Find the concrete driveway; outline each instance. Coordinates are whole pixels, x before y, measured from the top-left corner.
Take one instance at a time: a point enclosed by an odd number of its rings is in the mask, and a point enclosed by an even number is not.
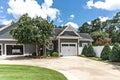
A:
[[[85,58],[73,56],[71,57],[65,57],[57,58],[41,59],[18,59],[20,58],[16,59],[12,59],[12,58],[9,60],[5,60],[1,59],[0,62],[0,64],[17,64],[28,65],[39,66],[48,68],[56,70],[64,74],[68,79],[69,80],[120,80],[120,67],[116,66],[101,62],[97,61],[95,61]]]

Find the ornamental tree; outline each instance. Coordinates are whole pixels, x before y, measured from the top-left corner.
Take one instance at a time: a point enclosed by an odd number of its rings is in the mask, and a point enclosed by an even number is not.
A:
[[[41,52],[40,54],[40,49],[42,45],[46,45],[50,43],[50,37],[52,36],[54,27],[53,22],[54,21],[49,21],[40,17],[32,18],[27,15],[29,14],[25,14],[21,16],[19,20],[15,23],[16,25],[16,27],[10,31],[10,33],[13,37],[13,38],[17,40],[17,43],[22,44],[32,44],[36,45],[36,55],[39,56],[40,56]]]

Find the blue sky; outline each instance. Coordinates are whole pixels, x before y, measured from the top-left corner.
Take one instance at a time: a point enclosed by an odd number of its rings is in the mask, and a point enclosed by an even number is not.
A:
[[[55,25],[66,25],[71,24],[73,27],[78,28],[78,26],[81,26],[84,22],[88,22],[95,19],[96,18],[100,17],[102,21],[112,18],[115,14],[115,13],[120,11],[120,1],[118,0],[84,0],[50,0],[1,0],[0,3],[0,25],[6,24],[5,25],[9,24],[12,20],[14,21],[18,19],[22,14],[27,13],[32,17],[39,16],[44,17],[42,18],[46,18],[48,17],[52,20],[54,20]]]

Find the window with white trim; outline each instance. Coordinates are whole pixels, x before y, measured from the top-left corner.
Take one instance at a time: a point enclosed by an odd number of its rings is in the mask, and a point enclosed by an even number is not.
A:
[[[82,47],[85,47],[83,46],[88,45],[88,43],[82,43]]]

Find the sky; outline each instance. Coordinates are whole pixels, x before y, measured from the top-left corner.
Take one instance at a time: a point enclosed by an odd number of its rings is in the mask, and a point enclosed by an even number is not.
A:
[[[99,17],[101,20],[102,21],[106,21],[104,20],[109,19],[113,17],[116,13],[120,11],[120,0],[86,0],[0,0],[0,25],[7,25],[11,23],[11,21],[16,21],[22,15],[26,13],[28,13],[30,17],[42,16],[40,17],[45,18],[50,18],[48,19],[53,20],[55,25],[62,26],[70,24],[75,28],[77,29],[80,26],[85,22],[90,22],[90,21],[95,19]]]

